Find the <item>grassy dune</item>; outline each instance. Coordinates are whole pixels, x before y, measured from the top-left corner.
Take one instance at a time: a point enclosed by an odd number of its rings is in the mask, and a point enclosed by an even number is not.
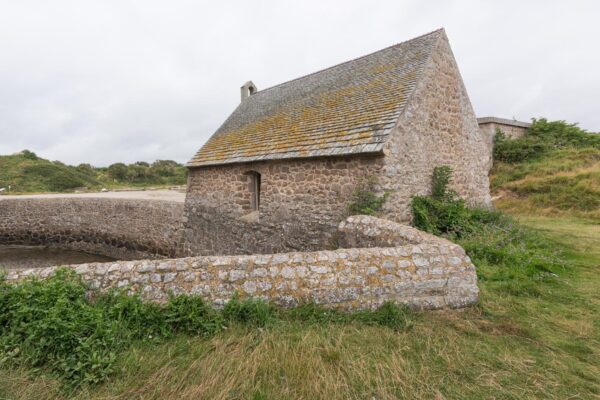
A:
[[[537,160],[513,164],[500,162],[495,165],[491,181],[492,190],[496,205],[499,209],[515,214],[525,214],[559,216],[575,216],[591,219],[600,222],[600,149],[592,148],[572,148],[556,151],[543,158]]]
[[[495,163],[491,176],[491,187],[496,206],[500,209],[515,214],[563,216],[575,216],[600,222],[600,134],[589,133],[576,125],[560,121],[549,121],[541,119],[535,120],[524,137],[516,140],[506,140],[502,134],[496,135],[494,153]]]

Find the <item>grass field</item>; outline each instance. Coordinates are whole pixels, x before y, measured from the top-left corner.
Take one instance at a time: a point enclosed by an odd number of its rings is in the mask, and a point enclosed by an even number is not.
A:
[[[226,332],[210,338],[178,337],[159,345],[137,344],[119,360],[118,371],[109,382],[89,391],[85,389],[73,395],[80,399],[280,399],[316,398],[323,399],[365,399],[425,398],[438,399],[512,399],[533,398],[556,399],[600,399],[600,226],[576,218],[523,217],[523,223],[543,232],[559,246],[565,246],[574,266],[551,279],[539,280],[536,293],[509,294],[498,282],[481,281],[481,301],[478,307],[461,311],[416,313],[409,328],[398,332],[386,327],[367,326],[360,323],[315,323],[281,322],[261,330],[232,325]],[[32,371],[4,369],[0,371],[0,399],[59,399],[72,397],[61,392],[60,383],[45,374]]]

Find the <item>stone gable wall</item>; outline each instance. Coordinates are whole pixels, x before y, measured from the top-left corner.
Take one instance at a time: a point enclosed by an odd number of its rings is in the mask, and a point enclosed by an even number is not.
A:
[[[263,255],[209,256],[163,260],[144,260],[86,264],[71,266],[90,286],[103,290],[118,287],[140,292],[143,298],[151,301],[162,302],[166,300],[169,292],[197,294],[220,307],[237,292],[242,297],[260,298],[287,307],[309,302],[351,310],[378,308],[386,300],[421,308],[465,307],[479,300],[475,268],[461,247],[450,242],[419,232],[412,228],[373,218],[350,218],[339,228],[356,239],[359,245],[367,242],[371,245],[393,243],[394,247],[340,249],[332,251],[298,252]],[[15,282],[30,277],[44,278],[55,272],[57,267],[8,272],[8,281]],[[396,245],[405,241],[414,241],[414,244]]]
[[[384,218],[400,222],[407,222],[411,220],[410,200],[412,196],[429,194],[431,189],[431,178],[434,166],[449,165],[453,170],[452,188],[462,197],[472,204],[491,206],[487,163],[489,151],[480,133],[476,117],[472,107],[446,35],[442,34],[425,68],[423,75],[387,143],[384,149],[385,157],[385,165],[379,177],[382,190],[388,190],[392,192],[384,207]]]
[[[180,255],[183,211],[183,204],[168,201],[88,198],[55,198],[51,199],[0,199],[0,244],[48,245],[100,254],[120,259],[161,258]]]

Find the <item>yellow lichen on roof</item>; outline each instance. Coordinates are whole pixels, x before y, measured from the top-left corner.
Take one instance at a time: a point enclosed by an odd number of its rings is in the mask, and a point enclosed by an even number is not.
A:
[[[194,166],[294,157],[306,157],[374,152],[380,151],[390,131],[394,126],[420,76],[427,58],[437,39],[439,31],[381,51],[254,94],[242,102],[234,112],[188,164]]]

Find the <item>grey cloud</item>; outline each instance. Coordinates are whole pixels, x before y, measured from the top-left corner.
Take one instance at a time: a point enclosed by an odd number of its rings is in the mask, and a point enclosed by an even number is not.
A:
[[[47,158],[73,163],[90,162],[96,165],[168,158],[186,162],[237,105],[240,85],[251,78],[261,89],[354,58],[441,27],[446,29],[477,114],[527,119],[539,116],[580,122],[582,127],[599,132],[600,116],[596,106],[600,83],[597,67],[600,57],[593,42],[600,36],[600,26],[595,22],[600,6],[594,1],[506,1],[498,2],[466,1],[267,1],[257,2],[137,1],[62,1],[0,0],[0,155],[28,148]]]

